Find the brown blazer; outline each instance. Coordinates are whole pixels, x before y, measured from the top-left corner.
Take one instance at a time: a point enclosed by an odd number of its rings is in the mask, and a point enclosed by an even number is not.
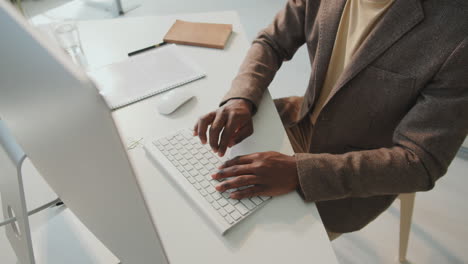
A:
[[[438,179],[443,176],[468,132],[468,8],[465,0],[396,0],[359,50],[335,86],[312,131],[313,135],[309,153],[296,154],[301,192],[305,200],[316,202],[326,229],[335,232],[348,232],[359,230],[385,210],[393,201],[397,194],[431,190]],[[259,33],[248,53],[232,86],[223,101],[233,98],[245,98],[257,105],[283,61],[291,59],[298,48],[306,43],[312,68],[309,84],[299,109],[295,122],[302,120],[311,112],[323,84],[345,0],[289,0],[285,8],[276,17],[271,25]]]

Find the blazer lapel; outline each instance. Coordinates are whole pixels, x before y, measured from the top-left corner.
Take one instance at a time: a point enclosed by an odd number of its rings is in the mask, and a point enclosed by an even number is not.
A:
[[[424,15],[420,0],[395,0],[395,1],[384,16],[359,49],[340,77],[327,100],[324,107],[340,89],[387,49],[422,20]]]
[[[313,79],[314,81],[314,100],[317,98],[325,79],[336,36],[339,24],[346,0],[334,0],[332,1],[328,0],[326,1],[322,1],[318,17],[319,26],[318,29],[318,43],[316,60],[315,60],[312,73],[315,75]]]

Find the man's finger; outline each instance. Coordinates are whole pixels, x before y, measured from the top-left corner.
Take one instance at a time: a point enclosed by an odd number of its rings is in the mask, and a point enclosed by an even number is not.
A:
[[[194,126],[193,131],[193,136],[198,136],[198,122],[199,124],[198,120]]]
[[[209,133],[209,141],[210,145],[214,152],[217,152],[218,150],[219,135],[222,129],[224,128],[227,118],[226,114],[222,112],[218,112],[220,113],[217,113],[215,118],[210,128]]]
[[[216,113],[217,112],[212,112],[200,118],[198,123],[197,126],[198,135],[200,139],[203,144],[206,144],[207,140],[206,132],[207,132],[208,127],[213,121],[215,117]]]
[[[235,128],[233,122],[232,118],[229,118],[223,131],[220,139],[218,153],[220,157],[224,156],[225,153],[229,143],[234,133]]]
[[[265,186],[263,185],[254,185],[254,186],[241,190],[235,191],[230,194],[230,198],[233,199],[240,200],[246,198],[263,195],[265,190]]]
[[[252,163],[255,159],[256,155],[255,153],[253,154],[238,156],[237,156],[232,159],[228,160],[221,165],[218,169],[222,169],[237,165],[248,164]]]
[[[258,178],[254,175],[243,175],[236,177],[222,182],[215,187],[217,191],[222,192],[226,191],[230,189],[234,189],[247,186],[256,184],[258,180]]]
[[[253,131],[253,126],[250,121],[250,123],[249,124],[242,127],[236,132],[234,136],[231,137],[231,140],[229,144],[229,147],[231,147],[237,144],[238,144],[251,135],[252,135]]]
[[[253,174],[253,172],[250,168],[249,165],[236,165],[221,170],[216,173],[212,175],[212,178],[218,180],[231,177],[234,177],[247,174]]]

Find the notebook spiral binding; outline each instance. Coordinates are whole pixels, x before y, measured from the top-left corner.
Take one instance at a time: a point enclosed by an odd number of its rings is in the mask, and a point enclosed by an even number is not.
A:
[[[121,104],[114,105],[110,105],[111,109],[115,110],[143,100],[148,98],[159,94],[173,89],[184,85],[203,78],[206,77],[206,74],[201,74],[192,78],[185,80],[182,82],[175,83],[164,88],[136,98],[134,99]]]

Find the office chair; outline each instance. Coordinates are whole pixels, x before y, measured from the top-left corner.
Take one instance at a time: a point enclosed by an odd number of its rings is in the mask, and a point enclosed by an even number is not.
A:
[[[409,237],[411,226],[413,212],[415,197],[416,193],[404,193],[406,194],[401,194],[397,197],[400,201],[400,224],[399,247],[399,252],[398,259],[400,263],[408,263],[406,258],[408,245]]]

